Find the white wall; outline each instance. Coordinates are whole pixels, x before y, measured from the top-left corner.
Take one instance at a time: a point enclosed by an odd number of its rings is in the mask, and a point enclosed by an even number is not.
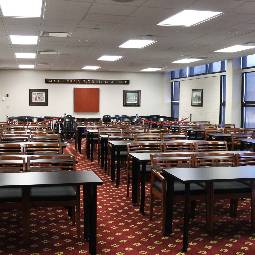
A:
[[[119,114],[136,115],[134,114],[145,115],[157,114],[170,116],[170,91],[168,81],[165,75],[157,73],[130,73],[108,72],[82,72],[60,71],[45,71],[23,70],[0,70],[0,121],[6,120],[6,116],[18,116],[22,115],[41,116],[63,116],[64,113],[73,115],[77,117],[99,117],[105,114],[113,115]],[[100,113],[73,113],[73,88],[77,88],[96,87],[100,87]],[[69,79],[107,79],[112,80],[117,79],[122,80],[130,80],[130,85],[88,85],[54,84],[44,84],[44,78]],[[48,106],[29,106],[29,89],[48,89],[49,102]],[[141,90],[141,107],[123,107],[123,90]],[[3,100],[4,95],[8,93],[9,97]]]
[[[219,74],[214,76],[203,76],[185,79],[186,80],[181,80],[180,85],[180,96],[179,119],[189,118],[190,114],[192,114],[192,121],[209,121],[212,123],[219,123],[219,115],[220,93],[220,78]],[[203,107],[197,107],[191,106],[191,99],[192,89],[203,89]]]

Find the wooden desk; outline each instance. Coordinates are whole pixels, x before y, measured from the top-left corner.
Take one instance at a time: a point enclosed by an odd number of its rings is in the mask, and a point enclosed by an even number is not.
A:
[[[164,201],[165,205],[164,220],[165,218],[163,233],[168,236],[172,232],[173,210],[174,186],[174,180],[178,180],[185,184],[185,200],[184,213],[183,236],[183,252],[186,252],[188,247],[188,239],[189,223],[190,215],[189,211],[190,199],[190,184],[192,183],[205,182],[206,186],[207,208],[207,217],[212,217],[213,207],[213,182],[228,181],[251,181],[251,224],[254,229],[255,217],[255,171],[254,166],[240,166],[238,167],[216,167],[194,168],[183,168],[163,169],[163,175],[165,176],[167,183],[167,189],[166,200]]]
[[[209,140],[224,141],[230,141],[231,139],[231,134],[227,133],[208,133]]]
[[[140,213],[144,213],[145,191],[146,170],[146,166],[150,163],[150,155],[154,155],[158,153],[150,153],[138,152],[136,153],[132,153],[128,154],[132,157],[132,184],[131,182],[132,188],[132,202],[135,206],[138,202],[140,196]],[[205,154],[208,152],[166,152],[167,155],[172,154],[173,156],[177,154],[176,153],[185,155],[186,154],[193,154],[197,155],[201,154]],[[215,151],[216,153],[228,153],[239,154],[248,152],[250,151]],[[213,153],[215,152],[211,151],[207,153]],[[157,152],[160,153],[162,152]]]
[[[68,171],[64,172],[40,172],[6,173],[0,173],[0,187],[9,187],[22,188],[23,192],[23,210],[28,210],[29,204],[29,191],[31,187],[41,186],[58,185],[83,185],[83,189],[84,195],[83,194],[84,206],[84,237],[89,243],[89,252],[92,254],[96,254],[96,235],[97,213],[97,186],[102,185],[102,181],[94,172],[90,171]]]

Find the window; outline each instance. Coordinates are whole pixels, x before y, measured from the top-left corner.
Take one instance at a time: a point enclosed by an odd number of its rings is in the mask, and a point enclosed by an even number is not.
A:
[[[242,109],[242,127],[247,128],[255,128],[255,72],[244,72],[242,78],[242,103],[241,101]]]
[[[180,83],[179,81],[175,81],[171,83],[171,117],[174,118],[179,119],[179,107],[180,91]]]
[[[226,71],[226,61],[224,60],[222,61],[214,62],[209,64],[208,67],[209,65],[208,69],[208,73],[215,73],[222,72]]]
[[[241,63],[242,69],[246,68],[255,67],[255,54],[251,55],[245,56],[241,58]]]
[[[205,63],[204,65],[194,66],[195,67],[190,67],[190,72],[189,70],[190,76],[192,76],[204,74],[208,73],[207,72],[207,66]]]
[[[224,126],[225,122],[225,114],[226,98],[226,75],[221,75],[220,80],[220,105],[219,120],[219,124],[223,126]]]

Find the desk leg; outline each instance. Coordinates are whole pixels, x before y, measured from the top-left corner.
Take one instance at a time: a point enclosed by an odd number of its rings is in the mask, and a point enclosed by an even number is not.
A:
[[[146,177],[146,162],[142,162],[142,166],[141,177],[140,176],[141,182],[141,196],[140,207],[140,211],[143,215],[144,214],[145,198],[145,185],[146,179],[145,181]]]
[[[93,161],[94,157],[93,154],[94,156],[94,138],[92,134],[90,145],[91,143],[90,156],[91,161]]]
[[[30,202],[30,188],[28,187],[23,187],[22,192],[23,192],[22,197],[22,219],[23,225],[24,237],[25,241],[28,241],[30,229],[29,228],[29,222],[30,214],[29,216]]]
[[[185,198],[184,213],[184,217],[183,234],[183,246],[182,251],[185,252],[187,251],[188,247],[188,237],[189,227],[190,209],[190,185],[191,184],[187,183],[185,185]]]
[[[210,234],[213,232],[213,221],[214,223],[213,216],[214,198],[213,183],[214,182],[207,182],[206,185],[206,221],[207,229]]]
[[[90,159],[90,142],[91,138],[90,140],[90,134],[88,133],[86,137],[86,153],[87,159]]]
[[[105,149],[104,146],[105,148],[105,143],[103,138],[101,138],[100,141],[100,153],[98,158],[99,158],[101,164],[101,168],[105,167],[104,166],[104,153]]]
[[[81,145],[82,135],[82,131],[78,129],[77,134],[77,148],[79,153],[81,153]]]
[[[105,172],[107,172],[108,162],[108,144],[106,141],[105,148],[105,153],[104,164],[104,168]]]
[[[117,152],[117,170],[116,183],[116,187],[119,187],[120,181],[120,150],[118,147]]]
[[[111,181],[115,181],[115,146],[112,145],[111,148]]]
[[[132,204],[135,205],[138,203],[139,186],[139,179],[140,165],[137,160],[133,157],[132,158]]]
[[[84,210],[84,237],[88,242],[89,240],[89,253],[95,255],[96,253],[96,240],[97,220],[97,186],[95,185],[85,185],[83,186],[83,190],[84,196],[83,194]]]
[[[166,176],[165,176],[167,183],[167,187],[165,199],[163,201],[163,209],[164,207],[163,214],[163,229],[162,231],[164,235],[168,235],[172,233],[173,212],[174,194],[174,179],[170,177]]]
[[[251,227],[254,232],[255,229],[255,181],[251,181]]]

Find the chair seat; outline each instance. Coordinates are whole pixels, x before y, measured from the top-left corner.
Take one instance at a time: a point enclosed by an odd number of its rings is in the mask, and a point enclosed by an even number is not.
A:
[[[76,195],[76,189],[72,186],[49,186],[45,187],[35,187],[31,188],[31,198],[34,199],[39,199],[46,198],[49,200],[54,200],[54,198],[62,198],[65,200],[69,199],[67,198],[73,199]]]
[[[236,181],[232,181],[234,182],[214,182],[214,192],[217,193],[232,192],[230,193],[249,192],[251,191],[250,186],[243,183]]]
[[[184,194],[185,190],[185,184],[184,184],[180,182],[174,182],[174,193],[180,194]],[[198,193],[204,190],[202,187],[196,184],[191,183],[190,185],[190,189],[191,193]],[[157,189],[158,191],[162,191],[162,182],[160,181],[156,181],[155,183],[154,181],[153,187]]]
[[[20,188],[0,188],[0,201],[12,201],[21,200],[22,198],[22,189]]]

